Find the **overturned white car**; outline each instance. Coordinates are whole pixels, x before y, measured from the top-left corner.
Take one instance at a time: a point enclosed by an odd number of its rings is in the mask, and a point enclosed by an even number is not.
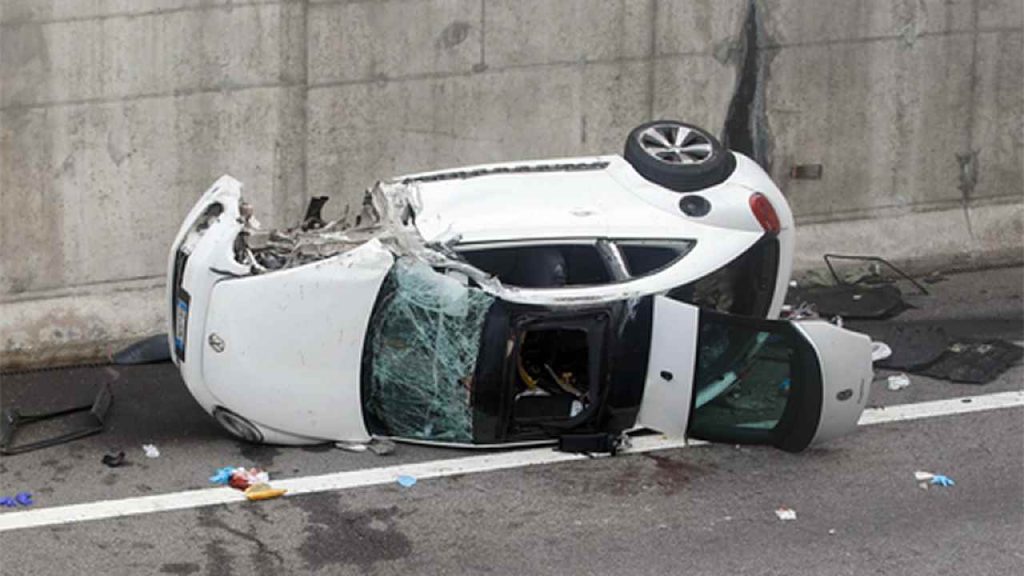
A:
[[[664,121],[641,125],[628,136],[624,157],[618,155],[488,165],[407,176],[381,182],[367,192],[361,214],[326,223],[319,214],[324,198],[314,199],[304,221],[294,229],[259,231],[239,182],[225,175],[206,192],[187,217],[172,247],[169,266],[170,347],[188,388],[200,404],[233,434],[253,442],[304,444],[332,441],[362,442],[378,437],[469,446],[493,446],[599,435],[612,436],[639,429],[733,443],[763,443],[794,451],[854,429],[867,399],[872,376],[869,338],[819,320],[777,321],[788,284],[793,246],[793,218],[782,194],[755,162],[723,148],[708,132],[682,123]]]

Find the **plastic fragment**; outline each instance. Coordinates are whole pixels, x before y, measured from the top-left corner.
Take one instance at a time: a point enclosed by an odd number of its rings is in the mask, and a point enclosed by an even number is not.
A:
[[[369,444],[368,447],[370,451],[379,456],[384,456],[392,454],[395,450],[395,444],[391,440],[374,438]]]
[[[31,493],[26,492],[21,492],[16,495],[15,499],[17,503],[23,506],[30,506],[34,504]]]
[[[887,388],[891,391],[897,391],[909,386],[911,382],[909,377],[904,373],[897,373],[889,376],[887,380]]]
[[[230,478],[228,484],[231,487],[243,491],[249,488],[251,484],[245,476],[237,474],[233,474]]]
[[[790,508],[786,507],[781,507],[777,509],[776,508],[775,513],[779,520],[785,521],[796,520],[796,511]]]
[[[208,479],[212,483],[222,485],[227,485],[235,468],[228,466],[217,469],[214,475]]]
[[[355,452],[357,453],[366,452],[368,448],[367,444],[363,443],[353,442],[335,442],[334,446],[339,449],[341,449],[350,452]]]
[[[407,475],[400,475],[397,479],[398,484],[406,488],[408,488],[416,484],[417,480],[415,477]]]
[[[142,447],[144,451],[147,458],[155,459],[160,457],[160,451],[155,445],[151,444],[144,444]]]
[[[937,474],[925,471],[915,471],[914,475],[915,480],[919,482],[919,486],[923,489],[927,489],[929,485],[933,485],[945,487],[950,487],[955,486],[955,482],[949,477],[941,474]]]
[[[871,341],[871,354],[872,362],[875,362],[889,358],[892,354],[892,350],[885,342],[875,341]]]
[[[102,459],[102,463],[107,466],[113,468],[119,467],[125,463],[125,456],[126,456],[124,451],[119,451],[117,454],[111,453],[104,455]]]
[[[270,485],[263,483],[259,483],[248,487],[244,491],[246,498],[251,501],[267,500],[279,497],[285,494],[288,490],[284,489],[273,489]]]

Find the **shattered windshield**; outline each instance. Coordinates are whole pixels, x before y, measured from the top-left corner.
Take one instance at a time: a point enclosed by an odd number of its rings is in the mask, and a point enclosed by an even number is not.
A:
[[[471,398],[481,332],[488,310],[495,299],[481,290],[463,285],[459,280],[436,272],[429,266],[417,260],[405,258],[397,262],[388,281],[381,304],[371,320],[372,340],[371,380],[366,405],[367,411],[384,425],[390,435],[425,440],[469,443],[473,440]]]

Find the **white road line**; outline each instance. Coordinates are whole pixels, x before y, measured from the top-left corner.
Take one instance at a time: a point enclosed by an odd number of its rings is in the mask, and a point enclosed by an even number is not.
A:
[[[272,481],[275,488],[285,488],[292,495],[347,489],[393,483],[399,475],[409,475],[421,480],[586,459],[586,456],[558,452],[550,448],[538,448],[333,473],[316,476],[300,477]],[[226,487],[218,487],[157,495],[86,503],[5,513],[0,513],[0,532],[21,529],[177,510],[244,501],[242,492]],[[1024,390],[885,407],[865,410],[859,425],[872,425],[1024,406]],[[639,453],[707,444],[700,441],[686,441],[654,435],[634,438],[630,452]]]

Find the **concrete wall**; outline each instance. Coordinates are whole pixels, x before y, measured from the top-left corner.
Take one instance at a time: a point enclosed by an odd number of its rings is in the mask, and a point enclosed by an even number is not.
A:
[[[168,243],[191,202],[221,173],[243,180],[263,222],[273,225],[297,220],[309,195],[330,194],[336,211],[380,176],[470,163],[619,151],[630,127],[657,116],[686,119],[722,132],[768,167],[790,199],[801,227],[798,262],[807,267],[825,250],[879,254],[920,263],[1017,261],[1022,257],[1022,18],[1021,0],[0,0],[0,362],[6,366],[92,357],[121,341],[163,329],[163,277]],[[823,164],[821,180],[793,180],[787,175],[795,164]]]

